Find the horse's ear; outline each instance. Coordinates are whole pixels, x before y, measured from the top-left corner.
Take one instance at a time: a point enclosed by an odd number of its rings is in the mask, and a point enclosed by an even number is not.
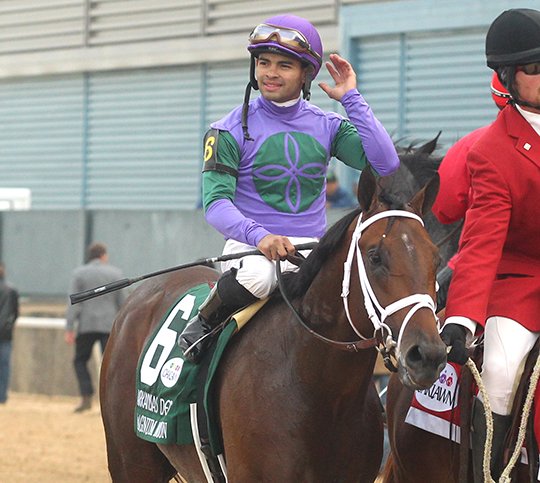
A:
[[[363,169],[358,183],[357,194],[357,198],[360,206],[363,212],[367,212],[372,204],[375,193],[377,188],[376,179],[371,169],[368,165],[365,169]]]
[[[440,182],[439,174],[437,172],[424,187],[417,193],[414,196],[408,203],[415,212],[425,216],[430,211],[433,204],[434,203],[439,190]]]
[[[438,140],[442,132],[443,131],[439,131],[435,138],[434,138],[423,145],[419,147],[417,151],[429,155],[433,153],[437,145]]]

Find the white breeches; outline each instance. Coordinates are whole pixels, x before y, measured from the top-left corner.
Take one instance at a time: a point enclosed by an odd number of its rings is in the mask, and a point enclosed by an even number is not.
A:
[[[249,256],[238,259],[221,262],[221,267],[222,273],[232,268],[238,269],[236,276],[237,281],[256,297],[260,299],[266,297],[274,290],[277,285],[275,262],[269,260],[263,256],[258,255],[254,256]],[[230,239],[226,243],[223,250],[223,254],[230,254],[254,250],[255,247]],[[297,237],[288,237],[291,243],[295,244],[317,241],[317,238]],[[299,270],[297,266],[287,261],[282,261],[281,266],[282,272]],[[311,250],[304,250],[299,253],[305,256],[309,254]]]
[[[523,371],[526,358],[540,334],[530,331],[515,321],[506,317],[495,316],[488,319],[486,323],[484,335],[484,357],[482,369],[482,379],[487,391],[491,408],[494,413],[502,415],[510,415],[513,401]]]

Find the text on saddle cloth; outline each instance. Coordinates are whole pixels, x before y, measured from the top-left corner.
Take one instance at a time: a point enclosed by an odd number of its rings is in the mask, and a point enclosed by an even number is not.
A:
[[[428,389],[415,391],[404,422],[453,441],[460,444],[460,422],[461,412],[459,404],[459,380],[462,368],[459,364],[448,363],[441,373],[439,379]],[[538,448],[540,440],[540,404],[534,403],[534,413],[530,416],[534,418],[533,426]],[[529,459],[526,447],[521,447],[521,463],[527,464]],[[535,401],[540,401],[540,386],[537,386],[534,396]],[[474,383],[473,390],[474,395],[478,393],[478,387]],[[531,374],[523,374],[527,379]],[[540,464],[540,455],[537,456]],[[540,481],[540,472],[538,477]]]
[[[176,300],[149,337],[140,355],[136,375],[136,402],[134,422],[135,432],[138,437],[151,442],[163,444],[193,444],[193,439],[190,418],[190,404],[197,402],[198,379],[199,365],[195,365],[183,359],[181,350],[177,344],[178,337],[187,323],[197,312],[199,307],[206,299],[210,291],[210,286],[205,283],[193,287]],[[205,386],[205,394],[210,385],[221,357],[231,337],[250,320],[257,311],[267,302],[266,298],[233,315],[232,319],[225,327],[219,337],[216,346],[207,354],[211,359]],[[219,445],[220,437],[211,433],[210,438],[214,446]],[[214,431],[215,421],[207,421],[210,432]],[[212,403],[205,400],[205,406]]]

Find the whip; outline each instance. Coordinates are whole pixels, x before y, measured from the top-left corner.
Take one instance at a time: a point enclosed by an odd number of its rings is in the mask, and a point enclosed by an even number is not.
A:
[[[195,266],[227,261],[253,255],[264,255],[260,250],[254,250],[236,253],[201,259],[192,262],[153,272],[133,278],[125,278],[100,286],[84,291],[76,293],[70,295],[70,300],[72,305],[127,287],[137,282],[156,276],[183,269]],[[294,246],[297,251],[303,250],[312,249],[317,245],[317,242],[302,243]]]

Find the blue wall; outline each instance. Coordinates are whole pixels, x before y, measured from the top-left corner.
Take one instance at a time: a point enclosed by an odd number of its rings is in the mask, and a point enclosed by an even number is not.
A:
[[[408,0],[400,1],[351,5],[343,6],[340,19],[342,52],[353,64],[357,73],[359,89],[373,109],[376,115],[395,139],[407,144],[413,141],[427,141],[441,131],[440,149],[444,152],[463,135],[492,121],[498,112],[491,98],[489,87],[492,71],[486,67],[484,54],[485,36],[490,24],[504,10],[517,7],[516,2],[508,0],[445,0]],[[538,0],[519,1],[519,8],[540,8]],[[344,168],[340,171],[343,176],[353,179],[355,174]]]

